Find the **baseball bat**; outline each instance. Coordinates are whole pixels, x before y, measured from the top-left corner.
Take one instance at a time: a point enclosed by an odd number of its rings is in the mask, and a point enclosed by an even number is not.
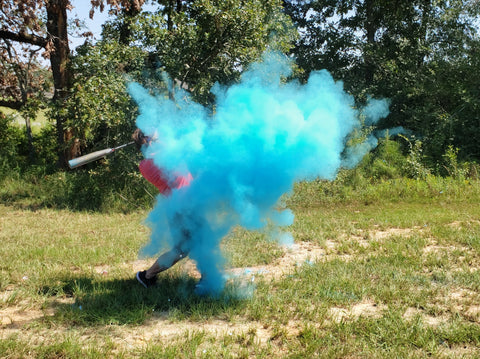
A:
[[[133,140],[132,142],[118,146],[113,148],[109,148],[102,150],[96,151],[89,154],[72,159],[68,161],[69,167],[72,169],[76,168],[104,157],[105,156],[114,152],[117,150],[135,143]]]

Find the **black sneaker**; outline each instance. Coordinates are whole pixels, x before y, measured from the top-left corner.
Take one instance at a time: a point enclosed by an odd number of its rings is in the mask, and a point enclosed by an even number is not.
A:
[[[148,279],[146,277],[146,269],[145,271],[141,271],[137,272],[136,277],[136,278],[140,284],[141,284],[146,288],[148,288],[152,286],[156,283],[157,278],[156,276]]]

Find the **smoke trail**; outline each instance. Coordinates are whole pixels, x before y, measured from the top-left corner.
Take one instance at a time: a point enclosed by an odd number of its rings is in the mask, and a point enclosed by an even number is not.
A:
[[[153,255],[163,248],[177,245],[183,227],[192,233],[190,257],[196,261],[206,293],[217,295],[224,287],[223,260],[219,247],[222,238],[237,224],[249,229],[262,229],[268,222],[280,227],[293,224],[293,213],[286,208],[282,211],[277,208],[279,199],[282,195],[291,191],[296,181],[318,178],[333,180],[342,164],[350,160],[342,157],[347,137],[354,129],[360,127],[359,111],[355,110],[353,98],[343,91],[342,83],[334,81],[328,71],[313,72],[305,85],[294,81],[283,84],[281,80],[290,74],[290,63],[284,55],[270,53],[243,74],[239,83],[229,87],[214,86],[212,91],[216,96],[216,108],[213,114],[200,105],[190,100],[188,94],[179,90],[175,95],[176,103],[167,98],[153,96],[138,84],[129,84],[129,92],[138,104],[140,113],[136,124],[145,134],[156,134],[158,139],[143,154],[153,159],[157,165],[171,175],[191,173],[194,178],[190,186],[174,191],[170,197],[159,197],[147,220],[152,229],[151,241],[144,249],[144,254]],[[368,120],[371,125],[388,113],[386,103],[376,101],[367,107]],[[293,237],[279,231],[274,231],[279,240],[290,242]],[[357,153],[349,153],[353,158]]]

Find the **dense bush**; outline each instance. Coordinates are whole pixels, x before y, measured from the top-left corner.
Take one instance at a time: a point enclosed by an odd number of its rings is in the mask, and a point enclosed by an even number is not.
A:
[[[19,167],[24,163],[26,159],[25,157],[27,145],[27,141],[25,133],[21,128],[13,125],[13,117],[4,115],[0,111],[0,177],[4,177],[10,171]]]
[[[108,169],[101,166],[76,172],[58,172],[50,174],[41,174],[41,167],[33,166],[30,171],[25,171],[22,175],[17,171],[11,171],[0,179],[0,204],[23,208],[35,209],[40,208],[50,208],[78,210],[91,210],[107,212],[114,211],[122,211],[126,212],[139,209],[147,209],[151,207],[157,192],[155,188],[141,177],[137,172],[126,173],[123,178],[108,176]]]
[[[401,142],[390,140],[388,137],[384,139],[381,139],[376,149],[372,153],[367,154],[360,165],[361,169],[365,176],[373,180],[399,178],[406,175],[407,162],[407,158],[402,152]]]

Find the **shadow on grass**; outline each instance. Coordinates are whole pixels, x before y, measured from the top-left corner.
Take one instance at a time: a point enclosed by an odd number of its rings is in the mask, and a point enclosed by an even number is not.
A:
[[[62,281],[63,287],[51,288],[47,286],[40,288],[39,292],[44,295],[56,296],[61,294],[76,299],[72,305],[55,301],[53,307],[55,312],[54,316],[45,319],[53,323],[84,326],[103,325],[141,324],[150,318],[167,317],[174,316],[179,319],[202,320],[224,314],[228,311],[244,306],[244,300],[232,297],[225,293],[216,298],[199,296],[194,293],[196,280],[189,277],[175,277],[166,275],[159,277],[156,286],[147,289],[141,286],[135,279],[121,280],[98,281],[88,277],[70,278]]]

